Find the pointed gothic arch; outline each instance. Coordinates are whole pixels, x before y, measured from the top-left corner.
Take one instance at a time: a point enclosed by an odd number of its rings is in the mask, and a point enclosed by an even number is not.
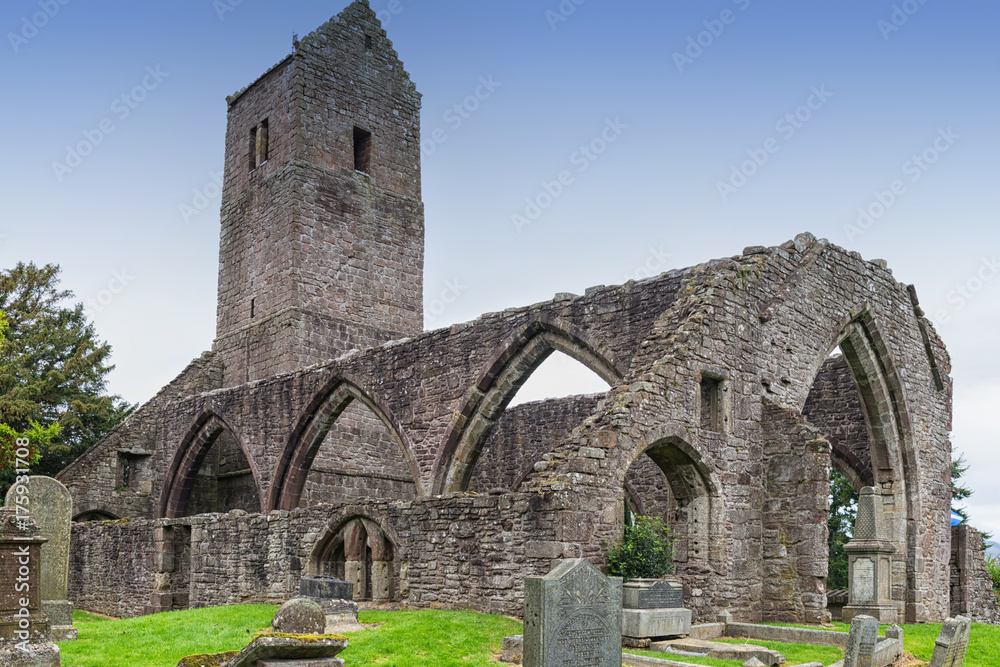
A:
[[[481,449],[493,426],[507,408],[514,396],[527,379],[553,352],[558,351],[583,364],[612,386],[621,380],[623,373],[616,365],[613,354],[577,327],[552,319],[534,321],[509,338],[479,376],[476,383],[468,390],[464,401],[453,417],[435,475],[434,494],[463,491],[467,488]]]
[[[211,410],[206,408],[192,423],[176,451],[167,474],[158,509],[158,518],[178,518],[186,515],[189,503],[196,481],[197,475],[208,453],[224,433],[228,433],[239,448],[249,467],[258,502],[263,498],[259,476],[254,459],[243,441],[226,420]]]
[[[386,409],[357,385],[342,378],[335,378],[316,395],[294,429],[282,455],[277,464],[267,501],[266,508],[291,510],[299,506],[310,469],[325,438],[336,421],[354,401],[358,401],[371,411],[386,428],[402,453],[411,472],[417,498],[422,497],[419,472],[412,449],[401,428]]]

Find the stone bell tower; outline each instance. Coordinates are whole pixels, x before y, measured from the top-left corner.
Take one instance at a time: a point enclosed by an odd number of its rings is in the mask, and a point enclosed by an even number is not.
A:
[[[216,350],[225,365],[224,386],[233,386],[335,358],[352,349],[361,349],[421,332],[424,226],[420,168],[419,127],[420,97],[368,2],[359,0],[294,46],[295,51],[243,90],[228,98],[225,174],[222,202]]]

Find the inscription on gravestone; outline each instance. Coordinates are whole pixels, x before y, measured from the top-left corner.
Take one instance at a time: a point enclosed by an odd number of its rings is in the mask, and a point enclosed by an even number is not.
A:
[[[529,577],[525,582],[524,667],[621,667],[621,615],[622,583],[620,578],[607,577],[585,559],[565,560],[545,577]]]
[[[644,590],[640,590],[638,594],[638,608],[645,609],[679,608],[683,607],[683,590],[681,587],[672,585],[668,582],[657,582],[650,589]]]
[[[874,599],[875,585],[875,579],[874,564],[872,559],[860,557],[854,562],[854,577],[855,599],[859,601],[866,601]]]
[[[971,620],[963,616],[947,618],[935,643],[935,647],[930,664],[931,667],[961,667],[964,661],[971,629]]]

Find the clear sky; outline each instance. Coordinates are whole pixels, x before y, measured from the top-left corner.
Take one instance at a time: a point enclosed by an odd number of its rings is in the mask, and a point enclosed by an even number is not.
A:
[[[425,325],[436,328],[489,312],[738,253],[747,245],[777,245],[804,230],[888,263],[901,281],[913,283],[952,353],[955,384],[954,446],[969,459],[972,522],[1000,536],[1000,472],[994,410],[1000,409],[1000,285],[998,207],[1000,43],[995,37],[1000,7],[994,0],[813,0],[715,0],[708,2],[553,0],[478,2],[443,0],[371,0],[423,97],[423,135],[446,140],[427,143],[423,165],[426,216]],[[290,52],[293,33],[303,36],[343,9],[347,1],[190,0],[165,2],[54,0],[8,0],[0,5],[0,75],[3,81],[0,234],[0,267],[26,260],[63,266],[63,285],[89,304],[99,332],[115,349],[111,389],[132,401],[144,401],[211,344],[214,335],[219,203],[216,181],[223,166],[226,98]],[[566,168],[574,179],[537,217],[528,205]],[[606,130],[615,139],[602,154],[581,160],[578,151]],[[551,372],[533,384],[538,395],[568,389]],[[572,379],[571,392],[600,390],[584,378]],[[515,226],[512,216],[533,213],[530,224]],[[86,156],[67,155],[83,142]],[[475,109],[457,115],[455,104]]]

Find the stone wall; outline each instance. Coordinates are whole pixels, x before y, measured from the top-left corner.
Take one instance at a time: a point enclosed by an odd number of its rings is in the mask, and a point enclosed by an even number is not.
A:
[[[142,521],[121,520],[117,521],[72,523],[68,598],[76,608],[116,617],[129,617],[143,614],[149,604],[150,596],[156,585],[156,559],[153,535],[154,529],[152,522]]]
[[[952,540],[950,568],[951,616],[963,615],[981,623],[1000,624],[1000,607],[996,596],[992,588],[992,578],[986,568],[981,534],[970,526],[964,524],[951,527]]]
[[[603,394],[584,396],[573,396],[523,404],[506,410],[486,439],[475,466],[475,471],[469,485],[469,491],[485,493],[496,490],[512,492],[536,462],[542,460],[543,455],[549,452],[592,413]]]
[[[871,456],[871,444],[860,396],[845,356],[839,353],[824,363],[808,395],[802,412],[830,441],[834,463],[841,472],[851,479],[857,489],[874,484]]]

